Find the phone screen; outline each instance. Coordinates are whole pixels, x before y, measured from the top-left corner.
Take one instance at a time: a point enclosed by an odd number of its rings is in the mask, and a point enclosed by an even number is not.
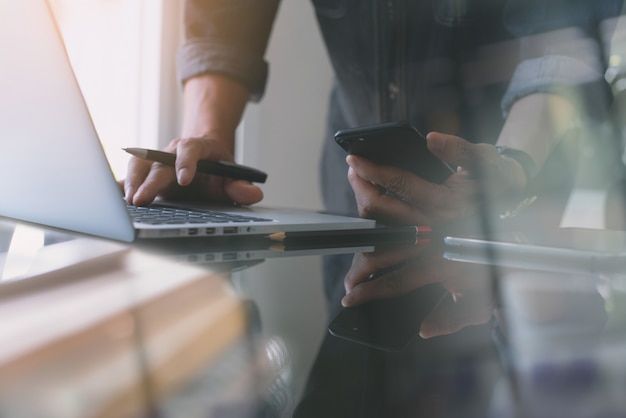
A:
[[[436,157],[428,150],[425,137],[408,122],[393,122],[338,131],[335,135],[335,140],[347,153],[361,156],[381,165],[392,166],[411,172],[431,182],[440,183],[444,182],[454,171],[450,166]]]
[[[400,351],[410,343],[418,335],[421,323],[429,314],[432,310],[448,293],[439,283],[427,285],[397,297],[373,300],[357,307],[343,308],[331,322],[329,326],[329,331],[332,335],[371,347],[387,351]]]

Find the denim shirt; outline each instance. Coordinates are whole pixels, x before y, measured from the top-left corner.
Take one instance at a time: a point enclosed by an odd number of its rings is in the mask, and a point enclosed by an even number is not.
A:
[[[345,179],[345,154],[332,142],[332,135],[338,129],[396,120],[408,120],[424,132],[435,130],[458,135],[475,142],[494,142],[513,103],[518,99],[534,92],[550,92],[577,97],[589,90],[596,94],[591,110],[606,107],[605,90],[597,87],[604,82],[605,61],[598,33],[598,22],[622,12],[619,0],[313,0],[320,29],[335,73],[335,81],[329,108],[328,132],[321,169],[324,198],[328,209],[336,212],[355,213],[354,193]],[[201,73],[216,72],[237,79],[250,89],[254,101],[262,97],[268,74],[268,64],[263,57],[280,0],[187,0],[185,11],[185,42],[179,53],[179,75],[182,81]]]

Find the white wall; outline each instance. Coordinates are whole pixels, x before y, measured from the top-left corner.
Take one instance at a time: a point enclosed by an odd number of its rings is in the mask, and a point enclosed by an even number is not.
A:
[[[267,58],[270,63],[270,74],[265,96],[260,103],[248,106],[241,131],[243,145],[238,151],[238,161],[266,170],[269,175],[267,183],[263,187],[266,196],[262,204],[297,208],[322,209],[321,196],[318,181],[318,165],[325,131],[327,102],[331,84],[332,72],[317,26],[312,6],[309,1],[295,0],[283,0],[270,42]]]

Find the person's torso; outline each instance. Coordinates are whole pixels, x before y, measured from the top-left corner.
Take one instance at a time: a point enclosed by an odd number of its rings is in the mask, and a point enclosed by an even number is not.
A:
[[[517,63],[517,43],[503,26],[503,2],[496,0],[427,0],[419,1],[397,0],[313,0],[321,28],[336,75],[336,103],[342,114],[333,116],[342,128],[396,120],[410,120],[422,131],[436,130],[466,136],[473,140],[487,141],[501,129],[500,101]]]

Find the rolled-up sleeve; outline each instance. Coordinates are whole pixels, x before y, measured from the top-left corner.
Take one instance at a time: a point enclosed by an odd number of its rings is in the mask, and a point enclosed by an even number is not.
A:
[[[515,101],[530,94],[538,92],[560,94],[578,102],[590,116],[606,108],[610,97],[610,89],[604,77],[604,73],[606,69],[602,41],[598,36],[598,26],[603,20],[621,14],[622,0],[509,0],[505,21],[508,28],[521,42],[521,58],[501,103],[505,117]]]
[[[609,87],[604,78],[603,73],[599,67],[590,65],[576,58],[562,55],[548,55],[523,61],[518,65],[501,103],[503,113],[505,117],[514,103],[521,98],[534,93],[549,93],[562,95],[575,102],[584,103],[591,116],[603,116],[601,115],[593,115],[594,110],[599,110],[605,107],[609,98]],[[600,106],[588,106],[593,103]]]
[[[185,40],[178,53],[177,63],[179,80],[183,83],[189,78],[206,73],[215,73],[230,77],[244,84],[251,91],[251,100],[256,101],[262,97],[268,77],[268,64],[264,57],[273,22],[278,8],[279,0],[185,0],[184,20]]]

